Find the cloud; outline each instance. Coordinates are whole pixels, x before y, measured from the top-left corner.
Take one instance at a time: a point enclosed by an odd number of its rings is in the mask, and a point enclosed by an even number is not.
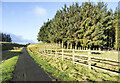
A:
[[[38,6],[34,9],[34,13],[38,16],[43,16],[47,15],[47,13],[46,9],[42,8]]]
[[[36,43],[32,40],[24,39],[22,36],[13,34],[10,33],[11,39],[12,37],[12,42],[15,43],[25,44],[30,43]]]

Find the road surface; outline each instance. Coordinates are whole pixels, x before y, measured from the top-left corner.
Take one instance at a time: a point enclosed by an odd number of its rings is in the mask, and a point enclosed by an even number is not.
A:
[[[23,49],[20,55],[14,71],[13,73],[14,75],[13,74],[13,79],[10,81],[52,81],[52,80],[46,72],[39,66],[38,65],[29,54],[26,47],[24,48]]]

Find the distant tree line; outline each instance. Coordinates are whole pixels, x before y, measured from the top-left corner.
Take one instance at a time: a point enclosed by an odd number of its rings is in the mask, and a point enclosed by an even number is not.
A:
[[[12,42],[12,40],[10,36],[10,34],[0,33],[0,41],[5,42]]]
[[[93,2],[83,2],[81,6],[80,7],[78,3],[73,3],[71,6],[67,7],[66,4],[61,9],[57,11],[53,19],[51,20],[49,20],[45,23],[43,25],[40,29],[37,40],[39,41],[48,42],[62,43],[63,40],[63,42],[65,47],[70,47],[71,43],[73,45],[73,49],[75,46],[85,48],[90,48],[90,49],[94,48],[98,48],[105,49],[103,48],[109,49],[111,48],[118,49],[118,43],[120,43],[118,40],[120,33],[120,28],[118,25],[120,21],[118,21],[120,16],[118,15],[119,13],[117,7],[114,13],[112,10],[113,9],[107,10],[107,4],[106,4],[103,2],[99,2],[96,4],[91,3]]]

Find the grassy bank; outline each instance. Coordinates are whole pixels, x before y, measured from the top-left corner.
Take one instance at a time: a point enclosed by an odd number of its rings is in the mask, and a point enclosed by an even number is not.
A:
[[[50,73],[50,75],[56,78],[58,79],[56,80],[65,81],[88,81],[92,82],[99,81],[109,81],[109,83],[115,81],[115,82],[118,81],[118,76],[110,74],[111,73],[101,71],[99,70],[91,69],[93,70],[88,70],[88,68],[84,66],[82,66],[78,64],[73,64],[72,62],[68,61],[61,61],[61,59],[57,59],[54,57],[47,56],[45,55],[41,55],[37,53],[36,54],[36,50],[33,50],[33,49],[37,49],[33,46],[33,48],[30,46],[27,48],[31,48],[33,52],[30,52],[29,49],[28,50],[30,54],[38,64],[40,64],[43,69]]]
[[[15,65],[19,57],[20,56],[15,56],[11,58],[6,60],[0,65],[2,68],[2,82],[8,81],[12,79],[13,73],[12,72],[14,71]]]
[[[2,53],[2,61],[0,65],[1,71],[0,78],[2,79],[0,81],[5,82],[7,82],[11,80],[13,76],[13,72],[18,59],[22,49],[23,49],[22,45],[17,44],[13,43],[3,43],[2,46],[3,44],[2,50],[3,48]],[[12,48],[15,46],[18,48],[16,49]]]
[[[16,50],[8,50],[2,51],[2,61],[3,63],[5,59],[6,60],[15,56],[19,55],[20,54],[22,49],[24,48],[22,47]]]
[[[2,46],[2,51],[9,50],[15,49],[13,48],[15,47],[20,48],[25,46],[25,45],[14,43],[13,43],[5,42],[7,43],[1,42],[0,43]]]

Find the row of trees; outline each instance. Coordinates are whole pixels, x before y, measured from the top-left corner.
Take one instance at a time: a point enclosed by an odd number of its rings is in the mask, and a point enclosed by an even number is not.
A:
[[[96,4],[91,3],[93,2],[84,2],[80,7],[78,3],[74,3],[70,6],[68,7],[67,8],[66,3],[62,9],[58,10],[56,14],[52,20],[49,20],[45,23],[43,25],[40,29],[37,40],[39,41],[48,42],[53,42],[58,43],[58,42],[62,43],[62,41],[64,42],[64,46],[69,47],[72,42],[73,48],[76,44],[77,47],[90,48],[106,48],[108,49],[113,48],[118,49],[118,42],[120,41],[117,41],[119,37],[118,38],[120,32],[120,28],[118,25],[118,12],[117,7],[114,13],[113,13],[112,9],[108,10],[107,9],[107,5],[103,2],[99,2]]]
[[[12,40],[9,34],[1,33],[0,34],[0,41],[5,42],[12,42]]]

